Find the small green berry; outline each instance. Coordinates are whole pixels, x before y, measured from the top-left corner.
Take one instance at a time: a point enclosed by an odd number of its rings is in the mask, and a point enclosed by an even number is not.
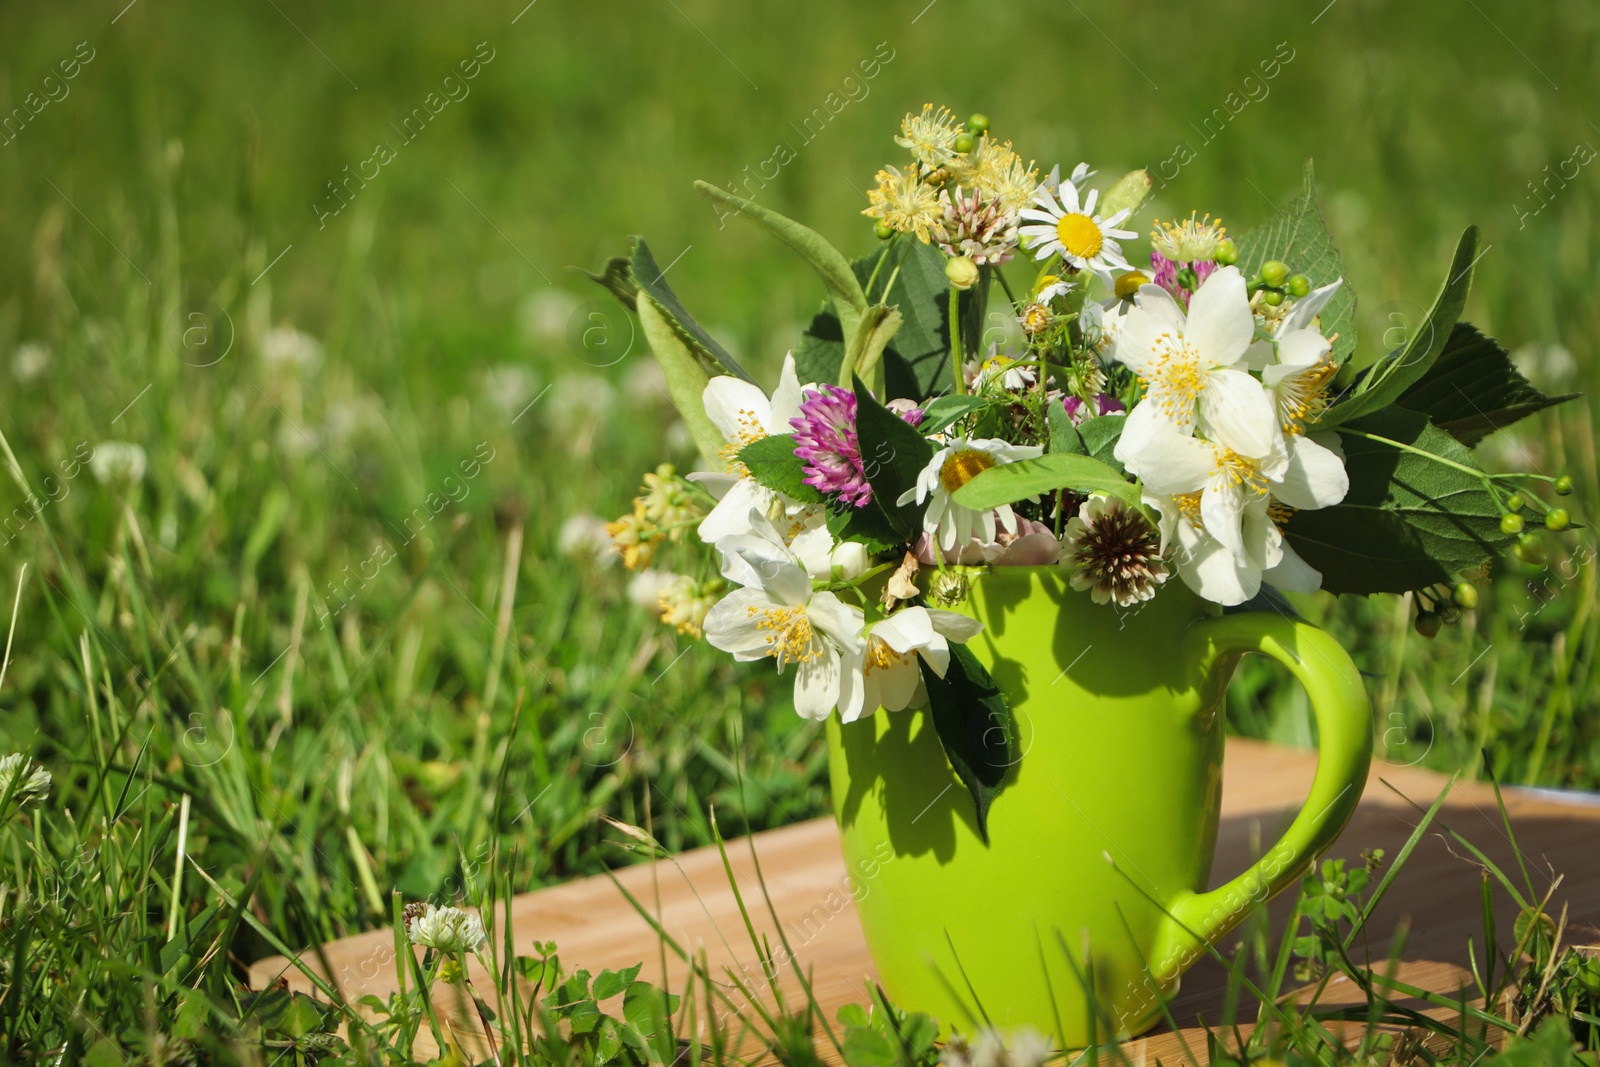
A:
[[[886,240],[893,236],[895,230],[885,221],[879,219],[874,228],[875,235],[881,240]]]
[[[1305,274],[1297,274],[1291,276],[1286,283],[1286,287],[1288,294],[1298,299],[1308,295],[1312,287],[1310,279]]]
[[[1570,515],[1566,509],[1557,507],[1550,510],[1545,516],[1545,527],[1553,531],[1565,530],[1570,524]]]
[[[1282,287],[1289,276],[1289,268],[1287,264],[1279,260],[1269,260],[1262,264],[1260,276],[1262,280],[1266,285],[1276,288]]]
[[[1521,511],[1525,505],[1525,498],[1519,493],[1513,493],[1506,499],[1506,506],[1510,511],[1517,512]]]
[[[1226,238],[1219,242],[1213,256],[1213,261],[1220,266],[1226,266],[1236,264],[1239,256],[1239,251],[1236,242],[1230,238]]]
[[[988,116],[982,113],[974,113],[967,120],[966,127],[973,135],[980,135],[989,131],[990,123]]]
[[[1500,524],[1501,532],[1507,535],[1515,535],[1521,533],[1524,527],[1524,519],[1520,514],[1513,512],[1503,514]]]
[[[1461,582],[1456,585],[1452,592],[1452,599],[1455,605],[1463,610],[1472,610],[1477,606],[1479,599],[1477,587],[1468,582]]]
[[[1431,611],[1420,611],[1415,619],[1414,626],[1417,632],[1422,636],[1429,639],[1436,637],[1440,630],[1442,621],[1439,615]]]
[[[1275,289],[1269,289],[1264,291],[1263,301],[1271,306],[1280,306],[1284,301],[1285,297],[1283,292]]]
[[[1535,537],[1530,534],[1524,534],[1513,547],[1512,551],[1514,556],[1522,562],[1536,566],[1544,563],[1546,558],[1544,550]]]
[[[1562,495],[1570,495],[1574,489],[1574,484],[1570,475],[1562,475],[1557,478],[1554,483],[1554,489],[1557,494]]]
[[[955,138],[954,147],[957,152],[964,153],[971,152],[975,144],[975,139],[970,133],[962,133]]]

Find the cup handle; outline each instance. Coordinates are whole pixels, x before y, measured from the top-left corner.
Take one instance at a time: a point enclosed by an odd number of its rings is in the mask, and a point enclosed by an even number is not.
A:
[[[1359,673],[1346,651],[1328,634],[1310,624],[1273,613],[1249,612],[1201,620],[1186,633],[1191,654],[1214,665],[1248,652],[1262,653],[1284,664],[1307,691],[1320,736],[1318,762],[1308,798],[1281,839],[1245,872],[1216,889],[1201,893],[1186,891],[1169,903],[1161,932],[1149,957],[1150,974],[1164,984],[1173,980],[1213,943],[1231,931],[1255,907],[1297,881],[1335,840],[1355,810],[1367,778],[1372,752],[1370,704]]]

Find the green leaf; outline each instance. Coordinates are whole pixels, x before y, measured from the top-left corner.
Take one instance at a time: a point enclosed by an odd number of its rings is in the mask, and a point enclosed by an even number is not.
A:
[[[899,1050],[884,1033],[869,1027],[852,1027],[846,1033],[841,1049],[844,1060],[848,1067],[900,1067]]]
[[[633,237],[631,276],[639,292],[649,296],[673,331],[690,350],[723,372],[750,381],[754,380],[689,314],[666,281],[643,237]],[[639,307],[635,299],[635,311]]]
[[[1125,423],[1126,415],[1101,415],[1085,419],[1077,428],[1088,455],[1120,473],[1125,473],[1125,467],[1115,458],[1114,451]]]
[[[921,514],[926,505],[913,502],[902,506],[896,502],[905,491],[915,486],[918,475],[933,455],[932,446],[919,432],[876,400],[858,377],[854,384],[857,401],[857,429],[864,470],[873,492],[870,508],[879,508],[900,538],[909,539],[920,531]]]
[[[1069,489],[1082,493],[1102,493],[1120,498],[1137,508],[1142,498],[1139,489],[1110,467],[1089,456],[1069,453],[1050,453],[1039,457],[996,466],[982,472],[958,489],[952,496],[956,503],[981,511],[1063,489]]]
[[[612,256],[606,262],[600,274],[577,268],[579,272],[608,290],[622,303],[632,311],[635,307],[636,294],[638,287],[633,279],[630,259],[626,256]]]
[[[1305,274],[1317,288],[1343,276],[1341,260],[1316,201],[1312,163],[1308,160],[1303,171],[1301,191],[1269,221],[1252,229],[1237,240],[1240,256],[1238,266],[1247,280],[1256,277],[1264,261],[1276,259],[1288,264],[1292,273]],[[1355,313],[1356,297],[1347,280],[1332,296],[1320,315],[1322,331],[1329,336],[1338,335],[1333,344],[1333,358],[1343,363],[1356,346]]]
[[[878,302],[898,309],[904,323],[885,352],[886,386],[885,399],[906,398],[920,400],[952,390],[948,327],[949,282],[944,273],[946,259],[936,247],[912,240],[902,245],[905,250],[897,275],[893,273],[896,257],[902,254],[892,249],[876,283],[881,286],[893,274],[895,281],[889,291],[877,297]],[[982,312],[975,298],[981,285],[962,294],[960,311],[965,331],[981,326]],[[852,267],[864,284],[879,260],[876,254],[857,259]]]
[[[959,419],[972,412],[989,406],[994,402],[981,396],[951,394],[937,398],[923,408],[924,418],[917,428],[919,432],[925,435],[942,431]]]
[[[612,1060],[622,1048],[622,1037],[621,1028],[615,1019],[605,1017],[598,1028],[595,1050],[596,1062],[603,1064]]]
[[[1477,228],[1469,227],[1462,235],[1445,282],[1428,313],[1406,344],[1370,368],[1351,391],[1325,410],[1311,430],[1332,428],[1356,418],[1374,413],[1397,402],[1399,396],[1427,373],[1445,347],[1464,308],[1477,255]]]
[[[865,310],[847,349],[845,358],[839,370],[839,382],[846,382],[857,376],[868,382],[876,395],[883,396],[885,389],[886,369],[882,360],[884,348],[897,331],[903,320],[898,310],[882,305],[873,305]]]
[[[950,644],[951,659],[944,677],[940,678],[925,660],[918,659],[929,696],[930,716],[950,764],[973,798],[977,828],[981,839],[987,844],[987,815],[1004,779],[1018,760],[1016,726],[1007,701],[974,653],[964,644]]]
[[[800,255],[822,279],[832,299],[846,339],[853,337],[867,305],[867,299],[846,258],[817,232],[780,214],[704,181],[696,181],[695,186],[702,194],[729,207],[760,225]]]
[[[1500,510],[1480,479],[1468,473],[1364,435],[1380,436],[1473,470],[1479,469],[1470,450],[1414,412],[1393,408],[1353,421],[1339,430],[1351,486],[1342,503],[1326,509],[1294,512],[1283,531],[1290,545],[1311,565],[1323,573],[1323,588],[1334,593],[1401,593],[1456,579],[1506,548],[1513,539],[1499,531]]]
[[[1049,454],[1088,454],[1088,449],[1082,436],[1061,403],[1052,402],[1047,409],[1047,418],[1050,434]]]
[[[637,964],[622,971],[602,970],[594,980],[592,988],[592,995],[597,1000],[604,1000],[621,993],[635,982],[643,964]]]
[[[793,434],[776,434],[757,439],[740,451],[738,458],[760,485],[784,494],[801,503],[815,504],[824,502],[825,496],[814,487],[804,483],[805,461],[795,455],[795,439]]]
[[[628,989],[624,999],[624,1019],[646,1036],[652,1036],[666,1027],[670,1014],[676,1010],[679,1000],[677,995],[669,994],[646,982],[635,982]]]
[[[1114,184],[1100,203],[1100,213],[1102,217],[1109,217],[1124,209],[1128,210],[1130,220],[1149,199],[1153,184],[1148,170],[1140,169],[1127,173]]]
[[[709,377],[703,365],[672,325],[666,313],[654,299],[641,291],[636,310],[646,339],[663,370],[671,399],[688,427],[701,453],[714,469],[723,469],[720,452],[725,443],[723,436],[705,412],[703,395]]]
[[[798,378],[803,383],[835,382],[844,354],[843,334],[838,318],[830,312],[817,313],[802,335],[799,343],[793,350]]]
[[[1576,398],[1579,394],[1549,396],[1530,384],[1514,365],[1505,349],[1468,323],[1458,321],[1433,365],[1395,401],[1399,406],[1427,415],[1436,426],[1471,448],[1489,434],[1551,406]]]
[[[847,505],[829,512],[826,522],[827,528],[836,541],[853,541],[861,543],[869,554],[881,553],[901,543],[905,539],[892,524],[881,508],[870,502],[866,506],[858,508]]]

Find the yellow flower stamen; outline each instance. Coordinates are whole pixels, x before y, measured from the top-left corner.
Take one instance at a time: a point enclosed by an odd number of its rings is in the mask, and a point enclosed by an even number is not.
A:
[[[1073,256],[1084,259],[1092,258],[1100,252],[1105,241],[1099,225],[1091,216],[1081,213],[1067,213],[1057,223],[1057,235],[1063,247]]]
[[[806,663],[819,658],[823,652],[804,607],[796,605],[777,607],[750,606],[747,613],[756,620],[757,630],[766,632],[765,642],[768,647],[768,654],[777,660],[780,669],[791,662]]]
[[[1244,456],[1225,447],[1214,446],[1215,452],[1213,473],[1223,479],[1232,487],[1242,487],[1259,496],[1268,493],[1267,480],[1257,460]]]
[[[1186,343],[1185,339],[1164,332],[1154,341],[1154,354],[1144,374],[1138,375],[1146,393],[1145,402],[1152,403],[1168,418],[1174,421],[1185,432],[1193,425],[1195,405],[1206,384],[1209,370],[1198,351]]]
[[[1327,387],[1337,373],[1339,367],[1330,356],[1325,356],[1309,368],[1286,379],[1277,386],[1278,403],[1284,434],[1296,435],[1304,432],[1304,426],[1315,419],[1328,406]]]
[[[719,451],[719,455],[726,463],[728,472],[735,474],[742,478],[749,476],[748,468],[737,459],[740,452],[747,446],[755,441],[769,436],[759,417],[751,409],[740,409],[737,419],[738,427],[733,437]]]
[[[864,674],[875,670],[884,670],[908,663],[911,658],[910,654],[898,652],[880,638],[872,637],[869,641],[863,667]]]
[[[1174,500],[1178,507],[1182,516],[1196,529],[1203,528],[1201,509],[1202,492],[1196,491],[1188,493],[1176,494]]]
[[[997,461],[990,453],[980,450],[969,449],[954,452],[945,460],[940,469],[939,478],[946,491],[953,493],[966,484],[979,474],[995,466]]]

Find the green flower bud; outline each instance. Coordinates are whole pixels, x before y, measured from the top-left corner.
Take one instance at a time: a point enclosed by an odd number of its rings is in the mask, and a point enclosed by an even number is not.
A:
[[[1464,610],[1472,610],[1477,606],[1479,599],[1477,587],[1468,582],[1461,582],[1456,585],[1452,592],[1452,599],[1456,606]]]
[[[1236,242],[1230,238],[1226,238],[1219,242],[1213,257],[1213,261],[1220,266],[1232,265],[1238,263],[1239,251]]]
[[[1270,260],[1263,263],[1260,273],[1261,280],[1267,285],[1275,288],[1282,287],[1289,276],[1289,268],[1287,264],[1279,260]]]
[[[1287,280],[1286,287],[1288,294],[1298,299],[1307,296],[1312,288],[1310,279],[1305,274],[1294,274]]]
[[[1275,306],[1281,305],[1284,301],[1285,297],[1283,292],[1275,289],[1269,289],[1264,291],[1263,299],[1268,305]]]
[[[1109,217],[1126,208],[1131,218],[1142,207],[1151,194],[1153,182],[1147,170],[1140,169],[1128,173],[1118,180],[1101,201],[1100,211],[1101,217]]]
[[[1513,512],[1519,512],[1525,507],[1525,498],[1519,493],[1513,493],[1506,499],[1506,507]]]
[[[1440,630],[1442,621],[1439,615],[1431,611],[1420,611],[1416,617],[1414,624],[1417,633],[1426,638],[1431,639],[1437,636]]]
[[[1557,494],[1562,495],[1569,495],[1573,492],[1574,484],[1570,475],[1562,475],[1557,478],[1554,483],[1554,489]]]
[[[964,256],[950,258],[945,264],[945,275],[952,285],[958,289],[965,290],[970,288],[977,283],[980,277],[980,268],[971,258]]]
[[[975,141],[973,135],[969,133],[962,133],[955,138],[954,145],[955,150],[960,153],[966,153],[971,152],[975,145]]]
[[[1509,535],[1515,535],[1521,533],[1524,527],[1524,521],[1523,516],[1515,512],[1509,512],[1502,515],[1500,526],[1502,533]]]
[[[1545,527],[1553,531],[1565,530],[1570,524],[1570,515],[1566,509],[1557,507],[1550,510],[1545,516]]]
[[[967,119],[966,127],[973,135],[982,135],[990,130],[990,121],[988,116],[982,113],[974,113]]]
[[[886,221],[880,220],[876,223],[874,229],[875,235],[881,240],[887,240],[892,237],[895,231]]]
[[[1530,533],[1524,533],[1513,547],[1513,555],[1522,562],[1534,565],[1541,565],[1546,561],[1545,552],[1535,536]]]

